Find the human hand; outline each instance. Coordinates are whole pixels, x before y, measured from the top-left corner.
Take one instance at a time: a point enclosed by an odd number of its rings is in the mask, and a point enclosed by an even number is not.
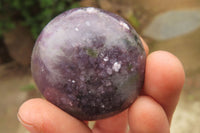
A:
[[[18,113],[18,117],[21,123],[32,133],[98,133],[126,133],[128,124],[130,129],[129,133],[170,133],[170,125],[173,113],[175,109],[179,99],[179,97],[185,78],[183,67],[178,59],[170,53],[162,51],[152,52],[147,58],[144,88],[141,94],[137,99],[130,107],[130,108],[119,114],[112,117],[96,121],[93,129],[91,129],[87,126],[87,122],[85,122],[78,120],[47,101],[39,98],[26,101],[20,108]],[[148,55],[148,48],[143,40],[143,44],[146,52]]]

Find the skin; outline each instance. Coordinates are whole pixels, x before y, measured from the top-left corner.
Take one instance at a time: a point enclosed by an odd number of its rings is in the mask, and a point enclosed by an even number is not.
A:
[[[175,56],[170,53],[163,51],[156,51],[147,56],[146,65],[145,82],[143,91],[134,103],[130,107],[130,108],[119,114],[112,117],[96,121],[93,129],[88,128],[87,122],[80,121],[71,116],[54,105],[45,100],[38,98],[29,100],[22,104],[19,110],[17,115],[19,120],[22,124],[25,127],[32,133],[98,133],[127,133],[127,127],[129,124],[129,133],[169,133],[171,120],[180,96],[181,90],[184,84],[185,76],[184,70],[181,63]],[[145,42],[142,40],[147,55],[149,50]]]

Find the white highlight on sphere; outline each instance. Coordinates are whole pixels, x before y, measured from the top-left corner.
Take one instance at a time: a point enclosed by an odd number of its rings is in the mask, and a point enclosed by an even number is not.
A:
[[[129,30],[130,29],[128,25],[122,21],[121,20],[119,24],[124,27],[124,28]]]
[[[115,72],[119,72],[119,71],[121,67],[121,63],[117,62],[115,62],[112,67],[112,68]]]
[[[96,9],[92,7],[89,7],[85,10],[89,13],[93,13],[97,12],[97,9]]]
[[[110,59],[106,56],[103,60],[106,62]]]
[[[102,108],[105,108],[105,105],[101,105]]]
[[[76,27],[75,30],[78,31],[80,30]]]

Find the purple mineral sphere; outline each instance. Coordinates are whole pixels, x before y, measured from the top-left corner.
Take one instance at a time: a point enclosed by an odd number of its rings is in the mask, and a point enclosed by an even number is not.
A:
[[[137,97],[143,87],[146,55],[140,39],[138,35],[131,25],[127,23],[124,19],[117,15],[92,7],[80,8],[67,11],[61,14],[48,23],[39,36],[36,42],[32,55],[31,69],[33,77],[40,91],[46,99],[71,115],[81,120],[93,120],[105,118],[116,114],[123,111],[131,105]]]

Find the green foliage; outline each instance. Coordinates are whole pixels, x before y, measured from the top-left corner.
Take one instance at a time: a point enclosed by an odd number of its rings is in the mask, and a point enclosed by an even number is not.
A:
[[[135,27],[136,27],[136,28],[140,26],[139,20],[133,15],[131,15],[128,17],[128,21]]]
[[[79,0],[1,0],[0,3],[0,35],[4,32],[6,31],[14,28],[16,24],[20,24],[29,28],[33,36],[33,38],[36,38],[41,31],[44,26],[53,18],[60,13],[69,9],[79,7]]]
[[[19,89],[22,91],[31,91],[36,89],[36,86],[33,84],[28,84]]]

